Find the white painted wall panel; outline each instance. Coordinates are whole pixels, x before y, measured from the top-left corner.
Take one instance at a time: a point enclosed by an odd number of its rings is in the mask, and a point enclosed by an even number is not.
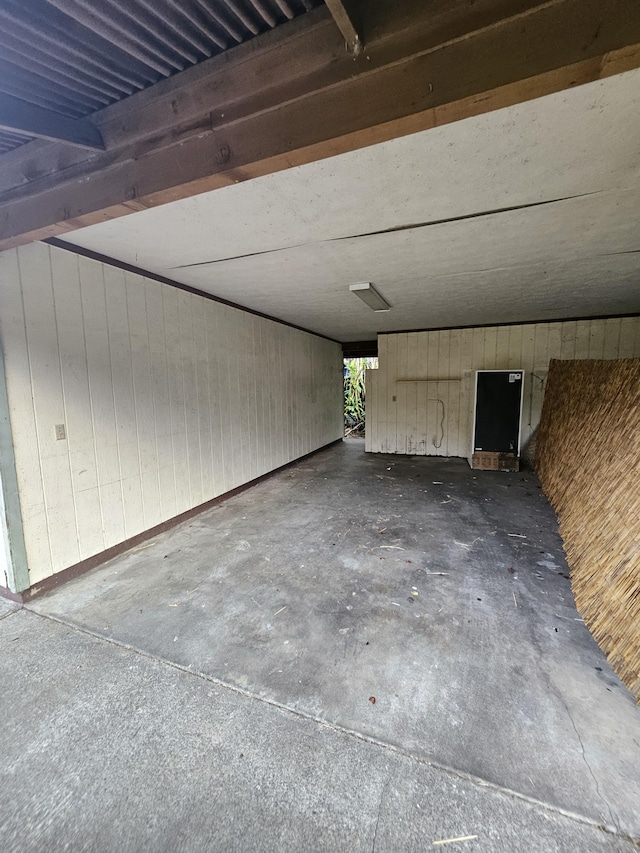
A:
[[[28,560],[42,566],[44,572],[51,573],[51,553],[48,537],[48,526],[43,481],[31,387],[31,373],[28,352],[25,317],[20,282],[20,270],[17,252],[0,253],[0,282],[2,297],[0,309],[3,351],[11,353],[12,388],[11,403],[15,416],[23,423],[22,434],[23,452],[15,459],[18,482],[24,484],[21,494],[21,510],[24,524],[29,526],[31,534],[29,543],[26,547]]]
[[[601,320],[570,321],[457,330],[387,334],[379,336],[379,368],[367,372],[366,427],[366,450],[372,452],[469,457],[471,447],[473,395],[473,372],[480,369],[523,369],[525,374],[522,426],[522,444],[525,453],[539,423],[549,359],[640,357],[640,317]]]
[[[0,254],[0,327],[30,580],[32,584],[341,437],[342,433],[342,352],[339,344],[41,243]],[[67,440],[55,440],[55,424],[65,424]]]
[[[9,588],[8,571],[6,552],[5,548],[1,546],[0,551],[0,585],[6,588]]]

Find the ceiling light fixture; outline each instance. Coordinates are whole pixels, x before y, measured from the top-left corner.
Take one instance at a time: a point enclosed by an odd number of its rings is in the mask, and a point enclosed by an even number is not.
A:
[[[381,312],[390,310],[390,306],[386,301],[374,287],[370,282],[353,284],[349,286],[350,291],[354,293],[369,307],[376,312]]]

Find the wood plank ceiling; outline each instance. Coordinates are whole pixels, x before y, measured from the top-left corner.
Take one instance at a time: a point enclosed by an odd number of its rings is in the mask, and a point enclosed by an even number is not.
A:
[[[16,102],[25,111],[25,104],[68,119],[80,119],[267,31],[320,5],[321,0],[134,0],[20,0],[0,0],[0,156],[44,134],[19,132],[8,121],[7,114],[15,115]]]
[[[101,222],[478,115],[622,73],[640,67],[640,4],[635,0],[505,0],[297,0],[29,0],[0,0],[0,117],[0,130],[8,130],[0,162],[0,249],[61,235]]]

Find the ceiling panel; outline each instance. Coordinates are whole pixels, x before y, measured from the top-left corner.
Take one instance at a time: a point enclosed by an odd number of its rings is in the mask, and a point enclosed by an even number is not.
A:
[[[65,240],[340,339],[367,338],[382,330],[453,326],[640,311],[640,72],[634,71],[524,104],[159,207],[72,233]],[[375,314],[347,291],[350,282],[372,280],[394,307],[387,314]]]
[[[640,276],[631,274],[640,267],[640,235],[637,218],[640,202],[640,188],[621,193],[612,191],[516,211],[373,236],[329,241],[182,270],[181,281],[207,291],[214,277],[216,295],[341,339],[358,339],[385,330],[481,324],[640,310]],[[393,308],[383,315],[371,311],[348,290],[349,283],[371,280]],[[601,297],[591,269],[602,273]],[[608,299],[612,310],[602,310]]]

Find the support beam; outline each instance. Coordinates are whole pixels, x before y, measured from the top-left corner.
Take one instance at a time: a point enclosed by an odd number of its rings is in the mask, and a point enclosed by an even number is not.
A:
[[[406,0],[371,0],[366,5],[367,48],[357,57],[347,54],[334,22],[324,7],[101,111],[94,116],[109,150],[97,153],[37,141],[0,158],[0,249],[61,234],[91,224],[351,150],[487,112],[640,67],[640,4],[635,0],[479,0],[470,7],[467,0]]]
[[[358,23],[358,13],[356,9],[354,0],[325,0],[326,5],[345,40],[348,48],[350,52],[357,56],[362,50],[363,45],[360,31]]]
[[[75,120],[4,93],[0,93],[0,129],[48,140],[94,150],[104,150],[105,147],[99,129],[88,120]]]

